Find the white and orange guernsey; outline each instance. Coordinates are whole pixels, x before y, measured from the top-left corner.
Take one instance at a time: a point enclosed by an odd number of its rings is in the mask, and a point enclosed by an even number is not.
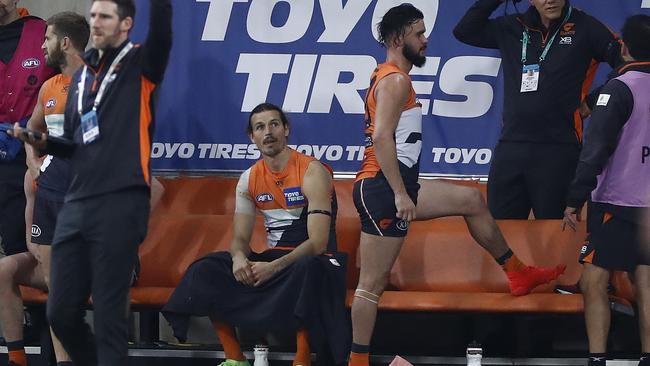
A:
[[[422,146],[422,112],[421,105],[417,99],[415,91],[412,86],[408,98],[402,108],[402,112],[395,133],[395,138],[397,158],[400,163],[400,170],[405,181],[416,182],[419,174],[419,162]],[[372,137],[375,127],[375,117],[376,105],[375,90],[380,81],[387,76],[398,72],[410,79],[409,75],[393,64],[388,62],[379,65],[372,73],[369,86],[365,100],[365,150],[362,165],[356,176],[356,180],[375,177],[381,169],[375,155]]]
[[[308,239],[307,223],[308,209],[308,202],[302,191],[303,179],[308,166],[317,159],[290,149],[291,157],[282,172],[274,172],[270,170],[263,159],[259,161],[241,175],[237,188],[237,194],[245,199],[237,199],[236,212],[254,214],[256,207],[264,217],[267,234],[267,244],[269,248],[294,248]],[[328,251],[336,251],[336,244],[334,230],[336,215],[336,202],[334,193],[332,191],[332,215],[330,239],[328,243]],[[330,172],[332,168],[323,164]]]

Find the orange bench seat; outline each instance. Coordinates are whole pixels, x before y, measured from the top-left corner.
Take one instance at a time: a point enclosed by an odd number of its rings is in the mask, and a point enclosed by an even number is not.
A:
[[[462,218],[457,217],[413,223],[391,275],[388,289],[380,300],[379,309],[385,311],[417,311],[520,312],[581,313],[584,307],[581,295],[561,295],[553,292],[554,284],[542,286],[529,296],[513,297],[509,293],[505,274],[492,258],[471,237]],[[147,238],[140,248],[141,272],[139,282],[131,291],[131,305],[144,309],[158,309],[165,304],[187,268],[193,261],[211,252],[228,249],[231,240],[236,178],[205,177],[195,178],[160,179],[165,188],[165,194],[151,218]],[[579,232],[561,231],[559,220],[505,220],[498,223],[511,246],[524,262],[537,265],[552,266],[559,263],[567,264],[567,273],[556,283],[565,284],[577,283],[582,267],[577,263],[578,253],[585,237],[584,224]],[[352,180],[334,180],[340,207],[337,223],[337,238],[340,250],[348,253],[348,305],[359,278],[358,245],[360,230],[359,220],[352,201]],[[615,282],[621,302],[629,304],[635,298],[626,277],[617,276]],[[262,218],[257,217],[253,239],[253,250],[263,250],[266,236]],[[38,290],[20,288],[27,303],[43,303],[48,295]],[[477,187],[484,193],[484,186],[475,182],[456,182],[462,184]]]

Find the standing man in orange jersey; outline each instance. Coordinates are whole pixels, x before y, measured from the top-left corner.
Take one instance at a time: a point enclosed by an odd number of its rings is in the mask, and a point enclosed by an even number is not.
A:
[[[514,255],[489,212],[480,192],[474,189],[433,180],[418,180],[420,155],[422,143],[422,111],[408,74],[413,66],[423,66],[426,60],[425,53],[428,42],[426,38],[422,12],[410,4],[403,4],[389,10],[378,25],[380,40],[387,50],[386,62],[378,66],[372,75],[365,101],[365,154],[354,188],[353,196],[361,221],[362,231],[360,241],[361,272],[352,307],[353,341],[349,366],[368,366],[369,346],[375,322],[378,303],[389,279],[390,271],[399,253],[411,221],[432,219],[447,216],[463,216],[473,238],[495,258],[505,271],[513,295],[525,295],[537,286],[555,279],[564,271],[564,265],[549,269],[527,266]]]

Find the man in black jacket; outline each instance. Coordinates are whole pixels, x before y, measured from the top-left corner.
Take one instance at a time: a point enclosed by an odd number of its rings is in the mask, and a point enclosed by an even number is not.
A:
[[[532,6],[524,13],[488,19],[504,0],[477,0],[454,29],[455,38],[469,45],[500,50],[503,60],[504,84],[503,128],[490,170],[488,185],[488,206],[496,219],[527,219],[531,209],[537,219],[562,218],[567,190],[575,171],[582,138],[582,118],[578,109],[588,90],[599,62],[607,62],[614,67],[620,61],[619,44],[612,33],[600,22],[582,11],[572,7],[568,0],[529,0]]]
[[[134,0],[93,0],[90,12],[91,38],[95,47],[85,54],[85,65],[73,77],[66,106],[63,138],[73,143],[62,144],[50,139],[35,140],[33,136],[28,136],[16,125],[13,133],[49,154],[70,157],[72,177],[56,226],[51,261],[51,284],[47,311],[51,326],[76,365],[127,365],[127,295],[138,247],[145,238],[148,220],[151,175],[149,166],[156,90],[163,78],[171,47],[171,0],[150,0],[150,21],[148,37],[143,45],[135,45],[128,39],[135,15]],[[95,339],[84,321],[84,309],[91,293],[93,301]]]

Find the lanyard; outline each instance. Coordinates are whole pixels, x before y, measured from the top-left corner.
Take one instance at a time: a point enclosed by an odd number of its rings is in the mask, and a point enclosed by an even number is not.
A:
[[[107,86],[110,81],[111,81],[115,68],[128,53],[133,47],[133,43],[129,42],[127,45],[126,44],[113,61],[110,66],[100,85],[100,87],[96,95],[93,106],[93,110],[96,111],[98,106],[100,103]],[[84,67],[80,81],[78,85],[78,109],[79,115],[83,115],[83,97],[85,88],[85,84],[87,73],[87,66]]]
[[[572,6],[569,6],[568,11],[564,19],[549,41],[548,41],[544,50],[539,59],[540,64],[546,57],[547,53],[548,53],[553,42],[560,30],[568,20],[572,13]],[[527,46],[529,42],[530,36],[526,27],[523,32],[522,45],[522,49],[521,60],[524,65],[527,59]]]

